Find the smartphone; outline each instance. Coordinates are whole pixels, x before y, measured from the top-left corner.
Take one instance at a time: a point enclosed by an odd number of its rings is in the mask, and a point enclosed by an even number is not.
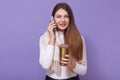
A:
[[[51,15],[50,22],[54,21],[53,15],[52,17]]]
[[[51,23],[51,21],[55,21],[53,17],[54,16],[51,16],[50,21]],[[55,33],[56,29],[56,28],[54,28],[53,30]]]

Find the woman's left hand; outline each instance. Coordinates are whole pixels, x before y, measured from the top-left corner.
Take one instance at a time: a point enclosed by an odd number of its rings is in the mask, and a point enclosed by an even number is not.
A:
[[[76,63],[74,59],[75,58],[73,58],[68,54],[67,53],[63,59],[62,57],[60,61],[61,63],[66,65],[72,69],[74,69],[76,65]]]

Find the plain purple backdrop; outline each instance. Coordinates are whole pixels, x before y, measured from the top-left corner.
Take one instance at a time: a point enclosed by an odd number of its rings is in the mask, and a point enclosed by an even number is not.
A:
[[[0,80],[44,80],[45,74],[45,70],[40,66],[39,61],[39,38],[47,28],[51,14],[53,8],[57,2],[62,2],[65,0],[0,0]],[[87,51],[88,67],[88,71],[86,75],[81,77],[82,80],[120,80],[120,69],[119,71],[120,65],[120,33],[120,0],[68,0],[64,1],[67,2],[71,7],[73,11],[76,23],[77,26],[80,31],[85,38]]]

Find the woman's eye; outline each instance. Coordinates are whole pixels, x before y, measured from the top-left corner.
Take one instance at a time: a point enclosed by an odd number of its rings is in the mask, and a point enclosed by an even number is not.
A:
[[[60,16],[56,16],[56,18],[60,18],[62,16],[58,15]]]
[[[67,18],[69,18],[69,16],[64,16]]]

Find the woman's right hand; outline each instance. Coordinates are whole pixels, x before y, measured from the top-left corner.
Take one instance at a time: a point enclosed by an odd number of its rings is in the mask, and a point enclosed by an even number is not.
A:
[[[53,30],[55,28],[56,28],[57,25],[55,21],[51,21],[48,26],[48,29],[47,29],[49,33],[50,37],[51,38],[55,38],[55,34]]]

